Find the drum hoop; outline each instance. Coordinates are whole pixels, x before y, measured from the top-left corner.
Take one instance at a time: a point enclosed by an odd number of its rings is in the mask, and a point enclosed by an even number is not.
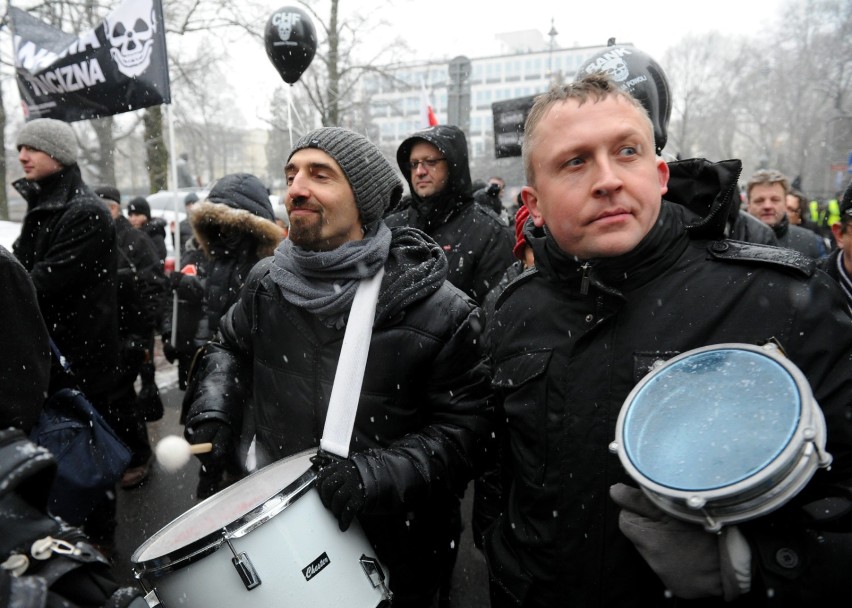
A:
[[[224,526],[218,531],[206,535],[166,554],[136,563],[132,570],[136,579],[140,580],[145,576],[157,578],[185,567],[204,558],[218,550],[228,540],[242,537],[269,521],[310,490],[316,479],[316,473],[309,467],[305,472],[281,490],[251,510]],[[288,459],[295,459],[317,451],[313,449],[292,455]],[[191,509],[178,517],[182,517],[193,511]],[[167,523],[159,532],[169,527]],[[252,474],[262,473],[263,468]]]
[[[742,502],[715,502],[700,509],[691,508],[685,501],[657,493],[644,487],[644,492],[652,502],[664,511],[681,519],[702,525],[710,532],[717,532],[723,525],[733,525],[760,517],[778,509],[793,497],[810,481],[819,465],[819,452],[812,442],[807,442],[802,451],[802,457],[786,471],[784,478],[787,483],[777,485],[768,492],[753,492]]]
[[[666,361],[665,367],[669,367],[686,358],[706,352],[725,350],[743,350],[767,356],[781,365],[792,377],[802,397],[802,404],[796,429],[784,447],[768,466],[735,483],[706,490],[681,490],[657,483],[648,477],[634,465],[627,453],[624,429],[628,407],[622,406],[616,425],[616,449],[620,460],[627,473],[649,492],[677,501],[697,496],[713,501],[724,501],[735,495],[742,496],[744,490],[755,487],[755,483],[777,473],[793,470],[799,462],[799,456],[813,441],[821,441],[817,446],[825,446],[825,421],[812,394],[810,386],[802,372],[783,355],[775,350],[744,343],[724,343],[694,349],[683,353]],[[625,400],[624,404],[631,404],[644,386],[654,379],[659,369],[649,373],[636,385]],[[816,437],[808,439],[807,433],[813,433]]]

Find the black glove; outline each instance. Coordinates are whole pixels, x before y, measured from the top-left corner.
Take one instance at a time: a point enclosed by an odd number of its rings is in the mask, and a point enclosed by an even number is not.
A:
[[[334,460],[330,463],[318,469],[316,486],[323,504],[328,509],[338,518],[340,531],[346,531],[356,515],[362,511],[366,503],[366,495],[363,482],[356,466],[351,460]]]
[[[233,434],[231,427],[226,423],[217,419],[209,419],[185,429],[185,438],[192,444],[212,442],[212,449],[209,453],[197,454],[202,466],[199,475],[199,484],[197,490],[197,497],[205,498],[219,490],[218,486],[227,465],[234,453]]]
[[[617,483],[610,488],[610,496],[622,509],[619,518],[619,527],[666,586],[676,597],[687,599],[722,596],[728,602],[749,590],[751,577],[750,557],[751,553],[748,544],[736,526],[725,527],[720,533],[708,533],[702,526],[670,517],[653,504],[641,490]]]
[[[173,291],[178,289],[180,285],[181,281],[184,276],[182,272],[176,271],[172,271],[168,276],[170,283],[170,287]]]
[[[164,356],[168,362],[173,364],[177,359],[179,354],[177,350],[167,339],[163,339],[162,346],[163,344],[163,352]]]

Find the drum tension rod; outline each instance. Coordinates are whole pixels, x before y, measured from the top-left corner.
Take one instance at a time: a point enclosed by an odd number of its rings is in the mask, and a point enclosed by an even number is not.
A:
[[[252,590],[260,585],[261,581],[252,563],[246,553],[237,553],[235,549],[231,543],[229,538],[224,537],[225,542],[234,556],[231,561],[245,586],[247,590]]]

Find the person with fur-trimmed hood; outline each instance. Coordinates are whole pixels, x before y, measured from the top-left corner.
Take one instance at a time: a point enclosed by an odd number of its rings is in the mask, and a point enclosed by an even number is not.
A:
[[[184,306],[178,311],[178,344],[168,344],[167,349],[190,350],[194,352],[212,338],[219,326],[219,319],[236,300],[248,273],[257,261],[272,254],[281,239],[281,232],[274,221],[274,215],[266,187],[256,176],[246,173],[234,173],[222,177],[213,187],[204,201],[194,204],[190,218],[193,234],[187,255],[181,259],[182,269],[172,274],[172,285]],[[163,343],[171,341],[172,316],[170,310],[164,322]],[[183,320],[194,320],[190,327]],[[192,309],[197,309],[201,314],[194,314]]]
[[[220,319],[237,299],[251,268],[261,259],[271,255],[282,238],[281,229],[276,225],[267,189],[256,176],[246,173],[234,173],[222,177],[211,189],[206,200],[195,204],[190,219],[197,246],[204,256],[203,262],[190,269],[185,263],[180,272],[172,273],[172,285],[184,305],[178,312],[178,338],[176,346],[193,353],[211,339],[219,329]],[[222,471],[203,470],[199,484],[199,497],[204,497],[218,490]],[[167,318],[164,324],[164,350],[171,347],[171,318]],[[181,325],[183,317],[194,321],[194,327],[188,328]],[[185,363],[184,370],[187,375],[189,371]]]

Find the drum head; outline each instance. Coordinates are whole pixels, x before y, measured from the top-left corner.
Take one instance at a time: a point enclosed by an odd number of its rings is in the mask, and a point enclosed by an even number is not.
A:
[[[795,435],[802,412],[802,394],[795,378],[777,359],[757,349],[725,348],[678,357],[651,374],[638,385],[624,406],[619,437],[628,460],[641,475],[654,484],[675,490],[704,492],[736,484],[769,466],[786,448]]]
[[[168,556],[188,547],[196,547],[221,542],[223,529],[279,494],[287,494],[295,490],[296,481],[307,472],[311,465],[310,458],[317,453],[314,449],[274,462],[206,499],[169,523],[139,547],[131,558],[134,563],[142,563]]]

